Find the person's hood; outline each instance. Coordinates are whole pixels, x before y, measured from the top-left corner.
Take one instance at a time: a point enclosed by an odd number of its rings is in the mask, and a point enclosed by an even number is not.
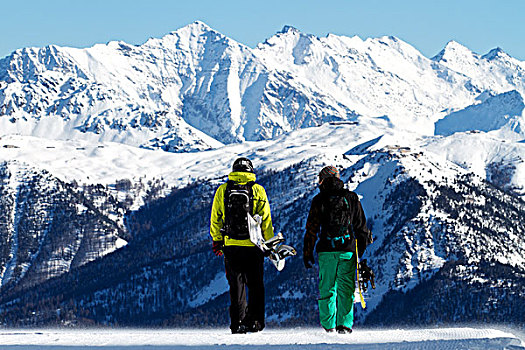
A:
[[[254,173],[246,172],[231,172],[228,176],[229,180],[232,180],[240,184],[245,184],[251,181],[256,181],[256,176]]]
[[[323,192],[331,192],[338,191],[344,188],[344,184],[343,181],[336,177],[329,177],[325,179],[324,179],[321,185],[320,186],[320,191]]]

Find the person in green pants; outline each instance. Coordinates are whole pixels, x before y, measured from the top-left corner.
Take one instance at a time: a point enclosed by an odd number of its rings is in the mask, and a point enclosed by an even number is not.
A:
[[[366,246],[372,242],[372,236],[366,225],[366,218],[358,197],[355,193],[345,189],[338,170],[331,165],[323,168],[319,174],[320,193],[315,196],[312,201],[306,225],[306,232],[304,238],[303,260],[306,268],[311,268],[315,262],[314,255],[314,247],[318,254],[319,270],[319,310],[321,326],[328,332],[351,333],[354,319],[353,311],[356,269],[356,242],[359,256],[363,254]]]

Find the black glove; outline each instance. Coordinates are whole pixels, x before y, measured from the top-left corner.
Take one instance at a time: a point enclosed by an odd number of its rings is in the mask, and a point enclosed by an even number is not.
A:
[[[272,250],[268,249],[264,249],[266,250],[262,251],[263,256],[266,257],[270,257],[272,253]]]
[[[304,266],[308,269],[312,267],[315,262],[313,255],[308,254],[304,254],[303,257]]]
[[[212,244],[212,249],[215,255],[218,256],[218,257],[223,255],[223,251],[222,250],[224,247],[224,240],[219,240],[221,241],[213,241]]]
[[[363,292],[366,292],[368,285],[369,282],[374,290],[375,288],[375,275],[371,268],[367,265],[367,259],[363,259],[359,264],[359,273],[361,281],[360,281]]]

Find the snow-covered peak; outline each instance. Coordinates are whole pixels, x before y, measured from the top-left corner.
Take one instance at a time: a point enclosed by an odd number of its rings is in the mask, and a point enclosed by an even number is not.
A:
[[[392,36],[384,36],[377,38],[370,38],[365,40],[367,52],[371,54],[371,58],[393,73],[403,76],[409,75],[410,78],[415,78],[419,74],[424,74],[431,66],[431,61],[413,46],[399,38]]]
[[[296,34],[300,34],[300,29],[299,31],[296,27],[289,25],[284,25],[283,29],[277,33],[280,34],[285,34],[289,32],[292,33]]]
[[[509,58],[510,56],[499,47],[498,47],[491,50],[486,54],[482,56],[483,59],[492,60],[498,58]]]
[[[314,35],[304,33],[294,27],[287,25],[273,36],[269,38],[263,43],[258,45],[256,50],[260,51],[271,52],[275,54],[272,58],[276,61],[278,65],[285,64],[301,65],[312,61],[312,55],[315,55],[316,51],[314,46],[319,43],[319,38]]]
[[[335,49],[340,50],[348,50],[352,48],[358,50],[364,50],[364,40],[357,35],[351,37],[342,35],[338,35],[330,33],[326,37],[321,40],[328,44]]]
[[[491,50],[486,54],[482,56],[483,60],[494,62],[494,64],[501,67],[505,67],[508,69],[515,69],[519,71],[517,72],[523,73],[525,70],[525,62],[520,61],[512,57],[506,52],[502,48],[497,47],[497,48]]]
[[[450,60],[456,61],[460,59],[469,61],[474,58],[474,59],[479,57],[478,55],[469,49],[465,46],[454,40],[450,40],[446,45],[442,51],[431,59],[438,62],[446,62]]]
[[[151,38],[140,47],[146,50],[166,50],[172,55],[180,56],[180,51],[187,53],[187,56],[197,56],[202,55],[205,47],[211,45],[217,45],[226,47],[231,46],[243,46],[234,40],[229,38],[200,21],[196,21],[177,30],[171,32],[160,38]]]
[[[515,137],[521,138],[525,136],[518,123],[522,119],[521,116],[525,107],[523,98],[519,92],[514,90],[504,93],[488,98],[482,103],[470,106],[462,110],[454,112],[436,122],[435,127],[435,135],[450,135],[457,132],[462,132],[474,130],[486,132],[492,131],[500,129],[506,125],[511,124],[511,128],[516,133]]]
[[[498,48],[492,50],[484,56],[480,56],[457,42],[451,41],[447,45],[443,51],[432,59],[452,70],[462,74],[470,79],[470,86],[475,89],[478,89],[480,93],[486,90],[501,93],[512,90],[517,90],[523,95],[525,92],[525,68],[522,62],[511,57],[505,53],[502,49]]]
[[[219,39],[229,41],[233,41],[221,33],[213,29],[204,23],[199,21],[194,22],[174,31],[173,31],[166,35],[160,40],[167,41],[169,42],[174,40],[177,41],[183,41],[190,42],[202,37],[206,36],[210,36]]]
[[[456,41],[453,40],[448,42],[443,50],[438,54],[432,58],[432,60],[466,76],[471,77],[477,73],[477,67],[480,56]]]
[[[417,52],[418,55],[423,55],[418,51],[411,45],[399,38],[395,36],[382,36],[377,38],[369,38],[365,40],[376,45],[381,45],[395,50],[401,53],[406,52]]]
[[[84,73],[72,59],[65,53],[63,48],[55,45],[49,45],[42,48],[28,47],[15,50],[12,54],[0,60],[0,79],[8,82],[19,82],[36,81],[40,75],[51,72],[55,72],[59,74],[73,74],[81,77],[85,77]]]
[[[257,52],[272,52],[279,55],[271,57],[281,62],[290,61],[290,60],[296,64],[301,64],[302,60],[299,56],[305,53],[311,44],[319,41],[319,38],[311,34],[302,33],[301,31],[294,27],[286,25],[283,29],[257,46],[256,49]]]
[[[210,31],[219,33],[205,23],[199,20],[197,20],[175,31],[176,32],[186,31],[197,32],[210,32]]]

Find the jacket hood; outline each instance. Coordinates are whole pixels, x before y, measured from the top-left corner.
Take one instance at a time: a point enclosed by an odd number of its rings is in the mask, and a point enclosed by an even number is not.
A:
[[[254,173],[246,172],[231,172],[228,176],[229,179],[241,184],[244,184],[251,181],[256,181],[256,176]]]
[[[321,185],[320,186],[320,191],[323,192],[327,192],[338,191],[344,188],[344,185],[343,181],[336,177],[329,177],[325,179],[324,179]]]

